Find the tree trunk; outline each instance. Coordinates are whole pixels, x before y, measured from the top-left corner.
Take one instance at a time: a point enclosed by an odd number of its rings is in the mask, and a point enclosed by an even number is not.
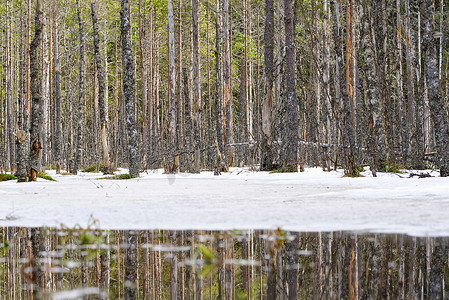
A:
[[[240,71],[240,92],[239,115],[239,143],[243,143],[247,141],[247,96],[246,90],[247,88],[246,75],[246,61],[243,56],[241,60]],[[245,146],[240,146],[239,150],[238,160],[238,164],[241,168],[245,163],[247,154],[246,156]]]
[[[407,139],[408,141],[408,147],[407,152],[410,159],[411,167],[416,168],[422,163],[422,159],[419,157],[417,149],[417,142],[415,120],[414,116],[415,112],[415,91],[413,71],[414,48],[414,41],[413,37],[411,33],[411,21],[409,0],[405,0],[405,24],[406,44],[405,42],[406,50],[406,64],[407,86],[407,105],[406,126],[406,130],[408,133]]]
[[[265,11],[264,54],[264,95],[262,107],[262,130],[261,153],[261,159],[260,170],[265,171],[271,171],[273,167],[272,138],[271,122],[272,114],[273,90],[273,84],[274,60],[273,56],[274,40],[274,15],[273,0],[265,0]]]
[[[230,48],[229,29],[228,25],[229,19],[229,4],[228,0],[223,0],[223,21],[222,19],[223,27],[223,85],[224,107],[225,140],[224,142],[225,150],[225,155],[226,165],[230,166],[232,159],[232,149],[229,145],[233,141],[232,122],[231,116],[232,114],[232,93],[230,83],[230,67],[231,63]]]
[[[435,29],[434,18],[434,3],[430,0],[420,0],[420,8],[422,16],[422,43],[424,54],[425,80],[427,84],[429,104],[430,106],[431,115],[434,125],[437,154],[437,163],[440,168],[440,174],[443,178],[449,176],[449,127],[447,115],[447,109],[445,105],[441,90],[441,82],[438,77],[437,46],[434,36]]]
[[[41,101],[42,97],[40,91],[40,84],[39,75],[40,73],[38,53],[38,48],[41,44],[43,27],[43,19],[42,4],[40,0],[36,0],[35,30],[35,34],[30,46],[29,52],[30,58],[30,91],[32,103],[31,104],[30,144],[30,181],[37,181],[37,174],[40,167],[40,157],[41,143],[39,133],[39,114]]]
[[[296,91],[296,70],[295,37],[295,29],[293,26],[293,4],[292,0],[284,0],[285,24],[285,46],[286,52],[285,56],[286,64],[286,101],[285,105],[286,111],[286,118],[285,122],[286,131],[286,135],[283,147],[283,160],[282,167],[289,172],[298,172],[298,105]]]
[[[54,146],[55,152],[56,172],[60,174],[62,162],[62,132],[61,109],[61,67],[59,51],[59,36],[58,21],[55,21],[54,53],[55,67],[55,113],[56,111],[55,119],[55,144]]]
[[[123,96],[125,104],[126,116],[126,121],[128,137],[129,165],[129,175],[136,177],[139,175],[139,160],[137,142],[137,134],[134,103],[135,101],[135,89],[134,66],[134,60],[132,52],[131,33],[129,0],[121,0],[121,10],[120,12],[121,26],[123,66]]]
[[[215,120],[216,142],[217,153],[216,157],[215,168],[215,175],[219,175],[222,170],[224,149],[225,137],[222,133],[222,122],[221,105],[222,101],[221,96],[223,95],[222,91],[222,84],[221,80],[223,75],[221,71],[220,64],[221,51],[220,46],[220,35],[219,10],[219,1],[217,0],[216,4],[215,23],[215,69],[216,73],[215,94]],[[225,170],[227,169],[225,166]]]
[[[105,76],[101,62],[100,49],[100,41],[98,28],[97,19],[95,8],[95,2],[91,2],[91,9],[93,28],[94,42],[95,58],[97,71],[98,89],[99,108],[100,120],[101,140],[103,153],[103,163],[104,165],[102,170],[104,174],[111,174],[110,165],[109,153],[108,138],[107,139],[108,132],[108,104],[106,92],[105,87],[105,83],[108,79]]]
[[[345,150],[345,173],[351,176],[357,176],[358,172],[356,166],[354,151],[355,151],[354,131],[350,121],[351,120],[350,113],[350,105],[346,86],[345,77],[340,75],[339,81],[340,95],[344,110],[344,124],[345,144],[344,142]],[[341,46],[340,37],[338,31],[338,23],[339,21],[336,8],[335,1],[331,0],[330,4],[332,12],[333,33],[334,45],[335,45],[336,61],[339,70],[343,70],[344,66],[343,59],[341,53]],[[348,14],[350,15],[350,11],[348,7]],[[346,27],[350,28],[349,26]]]
[[[83,25],[79,0],[76,0],[77,5],[77,9],[79,28],[79,48],[80,52],[79,65],[79,87],[77,119],[76,149],[75,158],[73,166],[71,173],[76,174],[81,163],[82,147],[82,134],[84,113],[83,113],[85,89],[85,81],[84,70],[85,66],[84,49],[84,40]]]
[[[178,168],[175,157],[177,149],[176,148],[176,110],[175,87],[175,56],[174,33],[174,24],[173,7],[172,0],[168,0],[168,38],[169,60],[168,64],[169,74],[169,82],[168,95],[169,99],[168,104],[168,147],[166,155],[166,159],[164,167],[166,173],[176,173]]]
[[[193,47],[193,111],[194,129],[193,127],[194,135],[194,172],[199,174],[201,165],[200,157],[201,135],[200,128],[201,118],[200,114],[201,100],[200,73],[200,64],[199,41],[198,12],[199,0],[192,0],[192,31],[193,39],[192,37]]]
[[[10,27],[11,22],[9,19],[9,2],[10,1],[6,0],[6,27],[5,29],[6,33],[5,37],[6,41],[6,97],[7,119],[8,138],[9,154],[9,168],[12,174],[14,173],[15,165],[15,140],[14,136],[15,126],[14,118],[13,117],[14,113],[12,97],[11,66],[11,47],[10,42],[11,38],[9,32],[10,34]]]
[[[370,110],[370,136],[369,140],[370,150],[373,160],[372,172],[373,171],[381,169],[385,164],[385,134],[383,124],[384,123],[383,116],[381,112],[381,105],[379,95],[377,78],[375,66],[374,37],[372,34],[372,27],[370,23],[371,18],[370,16],[369,1],[365,1],[363,7],[363,18],[362,18],[364,34],[362,43],[363,47],[364,70],[366,81],[366,87]]]

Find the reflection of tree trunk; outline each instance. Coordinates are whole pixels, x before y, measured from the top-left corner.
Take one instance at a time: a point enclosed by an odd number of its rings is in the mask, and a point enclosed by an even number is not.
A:
[[[444,289],[445,288],[443,284],[445,282],[444,277],[445,268],[447,261],[447,254],[445,250],[445,246],[443,240],[440,238],[435,238],[434,243],[433,252],[431,258],[430,284],[429,291],[430,289],[429,299],[443,299]]]
[[[110,278],[110,252],[109,248],[106,249],[108,250],[103,250],[100,254],[100,262],[101,266],[100,271],[100,289],[105,290],[109,290]],[[106,246],[109,247],[110,246],[109,233],[106,233],[106,237],[104,242]]]
[[[277,286],[276,265],[275,267],[276,261],[276,254],[277,250],[275,248],[275,241],[269,240],[269,238],[268,238],[266,239],[265,240],[265,252],[267,256],[267,261],[266,259],[267,267],[267,299],[277,299]]]
[[[176,300],[177,298],[177,267],[178,269],[177,260],[177,252],[172,252],[170,253],[171,257],[171,281],[170,279],[171,287],[171,298],[172,300]],[[176,231],[172,231],[170,235],[171,235],[171,244],[172,246],[176,246]]]
[[[297,299],[298,291],[298,267],[299,259],[298,255],[299,247],[299,241],[300,237],[299,234],[295,234],[293,240],[287,242],[286,246],[287,258],[288,261],[287,266],[287,270],[288,292],[288,299],[290,300]]]
[[[130,231],[128,232],[127,243],[125,267],[125,299],[137,299],[137,251],[136,246],[137,244],[136,233]]]

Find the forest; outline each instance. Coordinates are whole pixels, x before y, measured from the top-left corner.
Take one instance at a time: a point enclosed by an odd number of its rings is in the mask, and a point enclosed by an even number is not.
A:
[[[449,122],[447,101],[449,56],[446,38],[449,26],[444,0],[322,0],[243,0],[128,0],[114,1],[4,0],[0,5],[1,30],[0,171],[16,173],[19,181],[35,180],[40,169],[66,170],[71,173],[93,166],[107,174],[118,167],[127,167],[131,176],[137,176],[141,170],[163,168],[168,173],[214,170],[216,174],[227,171],[230,166],[247,166],[269,171],[296,172],[309,165],[329,170],[344,168],[346,176],[358,176],[365,166],[374,173],[402,168],[414,169],[435,168],[444,176],[449,176]]]

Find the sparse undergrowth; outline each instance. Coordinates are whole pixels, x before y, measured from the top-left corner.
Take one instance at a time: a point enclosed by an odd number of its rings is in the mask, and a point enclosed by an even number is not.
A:
[[[105,177],[99,178],[97,179],[104,180],[102,179],[111,180],[123,180],[136,178],[137,177],[129,174],[120,174],[118,175]]]
[[[0,174],[0,182],[3,181],[13,180],[17,179],[17,177],[11,174]]]
[[[279,173],[294,173],[298,172],[298,170],[293,168],[282,167],[271,171],[270,170],[270,174]]]
[[[117,170],[115,167],[111,166],[110,167],[106,169],[103,164],[93,164],[81,170],[81,172],[89,173],[102,172],[106,175],[109,174],[113,174],[112,172]]]
[[[38,172],[37,177],[40,178],[50,181],[56,181],[55,179],[48,175],[44,173],[40,172]]]
[[[402,168],[400,166],[396,164],[391,164],[393,165],[385,165],[381,167],[378,171],[380,172],[395,173],[399,174],[403,174],[403,172],[399,170]]]

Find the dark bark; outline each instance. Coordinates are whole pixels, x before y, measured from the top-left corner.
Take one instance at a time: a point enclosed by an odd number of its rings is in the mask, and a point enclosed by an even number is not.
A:
[[[272,136],[271,123],[273,96],[273,83],[274,61],[274,13],[273,0],[265,0],[265,21],[264,42],[265,40],[264,49],[264,95],[262,107],[262,129],[261,152],[261,157],[260,170],[265,171],[270,171],[273,169]]]
[[[437,47],[436,39],[434,37],[435,28],[434,19],[434,2],[430,0],[420,0],[420,9],[422,16],[422,43],[424,55],[425,80],[427,84],[429,104],[430,108],[431,116],[434,125],[437,156],[437,163],[440,168],[440,174],[443,178],[449,176],[449,133],[448,114],[441,91],[441,82],[438,76]]]
[[[30,83],[31,105],[30,144],[30,181],[36,181],[37,177],[37,173],[40,167],[40,156],[41,144],[39,132],[39,113],[42,96],[41,96],[39,75],[40,73],[38,53],[38,49],[41,44],[43,27],[43,19],[42,4],[40,0],[36,0],[35,30],[35,34],[30,46],[29,52],[30,58]]]
[[[121,9],[120,13],[121,23],[123,73],[123,97],[125,104],[126,120],[128,139],[129,170],[129,174],[137,177],[139,174],[139,162],[137,142],[137,132],[135,116],[135,89],[134,66],[134,58],[132,52],[132,50],[130,16],[130,9],[128,0],[121,0]]]
[[[286,117],[285,121],[286,133],[283,149],[283,160],[282,167],[289,172],[298,172],[298,104],[296,92],[296,66],[295,37],[295,29],[293,26],[293,0],[284,0],[284,8],[285,16],[284,20],[285,24],[285,49],[286,71],[286,99],[285,101]]]

